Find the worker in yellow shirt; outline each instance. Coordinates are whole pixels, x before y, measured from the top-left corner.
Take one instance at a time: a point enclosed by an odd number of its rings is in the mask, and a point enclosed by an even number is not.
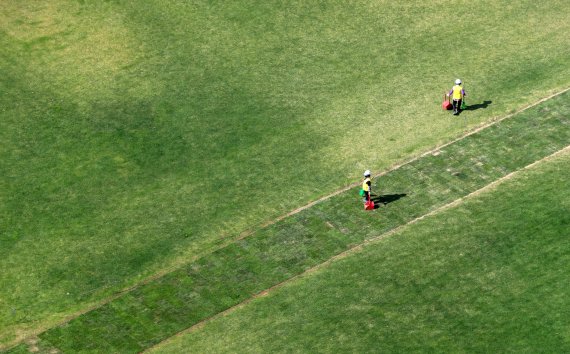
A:
[[[362,184],[363,198],[363,202],[365,203],[370,200],[371,186],[371,174],[370,170],[366,170],[364,173],[364,180]]]
[[[447,95],[451,96],[452,100],[454,115],[458,115],[460,112],[463,99],[466,95],[465,91],[462,86],[462,83],[460,79],[456,79],[455,84]]]

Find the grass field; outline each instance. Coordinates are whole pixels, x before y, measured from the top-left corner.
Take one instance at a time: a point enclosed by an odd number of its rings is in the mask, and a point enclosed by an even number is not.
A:
[[[570,139],[570,129],[565,128],[570,122],[570,92],[561,95],[456,142],[386,174],[373,186],[383,192],[376,200],[387,204],[375,213],[363,213],[355,189],[342,193],[256,232],[249,237],[234,243],[132,291],[101,307],[40,335],[41,345],[48,349],[54,347],[65,352],[91,351],[104,352],[138,352],[156,343],[244,301],[253,296],[369,239],[380,235],[467,195],[509,174],[568,146]],[[550,188],[564,188],[564,184],[560,183]]]
[[[468,199],[464,203],[405,228],[389,237],[368,245],[361,250],[280,288],[272,293],[171,341],[151,352],[156,353],[206,352],[219,353],[308,353],[432,352],[505,353],[561,353],[570,351],[570,271],[567,266],[570,259],[570,184],[567,177],[570,164],[570,149],[565,154],[547,162],[543,162],[488,191]]]
[[[135,3],[124,1],[28,1],[2,0],[0,19],[0,234],[0,346],[53,326],[69,315],[85,309],[155,273],[196,260],[263,223],[359,179],[362,169],[380,170],[459,135],[463,130],[507,113],[570,85],[570,46],[567,4],[563,1],[509,3],[505,1],[460,2],[462,31],[457,31],[457,15],[442,10],[447,3],[440,1],[397,3],[381,1],[277,2],[148,1]],[[465,80],[472,109],[454,119],[439,110],[441,95],[458,75]],[[409,171],[408,178],[421,180],[421,172]]]

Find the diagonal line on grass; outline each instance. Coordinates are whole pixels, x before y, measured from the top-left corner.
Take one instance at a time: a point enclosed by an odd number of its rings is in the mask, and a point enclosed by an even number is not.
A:
[[[132,352],[140,351],[178,332],[244,301],[254,295],[313,267],[367,239],[382,234],[483,187],[491,182],[564,148],[570,140],[568,109],[569,95],[548,103],[542,109],[520,115],[513,119],[450,146],[385,175],[381,182],[385,189],[414,191],[396,208],[387,207],[380,213],[355,212],[355,207],[360,204],[351,193],[340,193],[293,215],[277,224],[258,230],[256,236],[235,242],[163,277],[138,288],[122,297],[67,324],[43,333],[40,338],[67,351],[90,350]],[[418,171],[422,172],[422,178],[418,178]]]
[[[201,321],[142,351],[141,353],[146,353],[165,344],[178,337],[192,332],[201,328],[211,321],[228,315],[236,310],[245,306],[259,298],[264,297],[290,283],[307,276],[330,265],[336,261],[352,255],[360,251],[368,245],[373,244],[393,235],[410,226],[424,219],[442,212],[457,206],[466,200],[489,191],[523,171],[530,169],[542,163],[565,153],[570,152],[570,144],[552,154],[508,174],[492,182],[477,190],[416,218],[389,231],[365,240],[342,252],[331,257],[325,261],[310,268],[305,271],[260,292],[254,295],[240,303],[230,307],[223,311]]]
[[[466,138],[502,121],[536,106],[550,99],[565,93],[570,90],[570,87],[564,89],[517,110],[514,112],[498,118],[494,118],[474,128],[469,130],[455,139],[443,144],[437,146],[412,158],[399,163],[394,164],[387,169],[371,177],[375,178],[381,177],[403,166],[411,163],[423,157],[434,153],[448,146]],[[288,213],[262,224],[258,228],[247,231],[243,233],[238,237],[232,240],[231,242],[245,238],[253,234],[258,229],[270,226],[286,218],[294,215],[317,204],[322,202],[358,186],[359,186],[361,182],[355,182],[305,205],[293,210]]]
[[[112,296],[105,299],[81,311],[68,316],[56,326],[62,326],[84,314],[91,311],[96,310],[125,295],[167,275],[181,269],[186,265],[190,265],[194,262],[209,255],[206,254],[188,259],[180,263],[164,269],[163,271],[157,273],[130,287],[126,288]],[[374,176],[378,177],[387,175],[391,172],[417,161],[421,158],[437,152],[472,135],[522,112],[527,110],[554,97],[567,92],[570,88],[567,88],[559,92],[544,98],[534,103],[524,107],[510,114],[486,123],[472,130],[449,142],[438,146],[411,159],[391,167],[387,170]],[[357,186],[360,183],[355,183],[338,190],[330,194],[275,219],[259,226],[253,230],[242,234],[238,237],[230,240],[211,250],[210,255],[244,240],[249,236],[261,230],[270,228],[270,226],[275,224],[288,218],[295,218],[303,211],[313,207],[318,208],[329,200]],[[39,328],[35,333],[39,333],[49,330],[45,328]]]

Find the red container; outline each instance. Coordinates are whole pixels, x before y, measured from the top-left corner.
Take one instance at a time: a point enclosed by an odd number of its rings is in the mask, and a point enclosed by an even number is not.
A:
[[[445,110],[451,110],[453,106],[452,105],[448,96],[444,94],[444,101],[442,103],[442,109]]]

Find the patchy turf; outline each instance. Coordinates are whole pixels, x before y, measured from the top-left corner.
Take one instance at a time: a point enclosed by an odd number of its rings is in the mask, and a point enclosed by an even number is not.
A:
[[[402,229],[391,237],[369,244],[364,248],[288,284],[269,294],[155,348],[154,353],[210,352],[215,353],[368,353],[375,352],[398,353],[422,352],[449,353],[559,353],[570,351],[570,271],[567,264],[570,260],[570,183],[568,179],[570,164],[570,148],[563,153],[520,172],[484,192],[470,197],[460,204]]]
[[[219,250],[123,296],[62,326],[47,331],[40,336],[42,341],[65,352],[84,350],[137,352],[247,299],[253,295],[290,278],[369,238],[379,235],[466,195],[508,174],[547,156],[567,146],[570,141],[570,93],[565,93],[448,146],[433,154],[425,156],[374,181],[373,189],[379,194],[376,199],[382,206],[374,212],[364,212],[355,189],[338,195],[255,233],[251,236]]]

